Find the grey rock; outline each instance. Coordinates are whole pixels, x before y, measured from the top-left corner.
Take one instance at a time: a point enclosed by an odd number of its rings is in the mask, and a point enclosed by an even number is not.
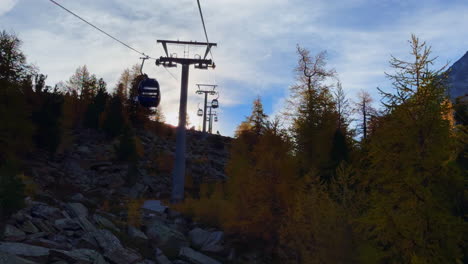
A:
[[[33,245],[48,248],[60,249],[67,250],[71,248],[71,245],[67,243],[59,242],[54,241],[42,238],[38,238],[40,239],[31,239],[24,242],[31,245]]]
[[[97,242],[93,233],[89,232],[88,232],[81,236],[77,243],[77,247],[80,248],[86,248],[95,250],[99,250],[99,246]]]
[[[90,148],[87,146],[79,146],[77,149],[77,151],[81,153],[86,154],[90,153]]]
[[[35,225],[30,221],[25,221],[20,228],[23,231],[27,233],[38,233],[39,231]]]
[[[188,241],[183,234],[176,230],[171,228],[158,220],[154,221],[148,226],[146,234],[151,241],[154,246],[159,248],[169,257],[174,257],[178,255],[180,248],[185,247],[189,245]]]
[[[66,260],[68,262],[78,262],[83,263],[81,262],[93,264],[96,263],[102,263],[100,264],[106,263],[106,262],[102,255],[96,251],[95,250],[87,249],[75,249],[70,251],[60,250],[51,250],[50,252],[51,256]]]
[[[37,264],[37,262],[30,261],[8,253],[2,252],[0,252],[0,264]]]
[[[192,249],[188,247],[184,247],[180,249],[179,255],[181,258],[186,260],[194,264],[220,264],[222,263],[218,261],[203,254]]]
[[[37,233],[28,235],[26,238],[29,239],[33,240],[34,239],[42,238],[48,235],[47,233],[43,232],[39,232]]]
[[[114,225],[111,221],[104,217],[94,213],[93,218],[96,223],[97,224],[108,229],[112,229],[112,230],[120,232],[120,229]]]
[[[96,231],[97,229],[86,217],[82,216],[78,217],[77,216],[77,220],[80,225],[84,231],[93,232],[91,231]]]
[[[135,227],[131,226],[128,226],[128,234],[130,237],[135,238],[147,240],[149,238],[143,232]]]
[[[80,193],[77,193],[71,196],[71,200],[75,201],[76,202],[82,202],[84,200],[84,196]]]
[[[20,243],[10,242],[0,242],[0,252],[3,252],[16,255],[30,257],[38,257],[45,256],[49,255],[49,249],[47,248]]]
[[[58,208],[52,207],[48,205],[44,204],[40,203],[42,204],[37,204],[32,207],[31,210],[31,216],[44,219],[46,220],[57,219],[63,217],[62,213],[61,212]]]
[[[137,264],[156,264],[154,261],[147,259],[144,260],[136,263]]]
[[[83,204],[79,203],[68,203],[66,206],[67,211],[69,212],[72,217],[77,217],[82,216],[87,217],[88,215],[88,210]]]
[[[14,226],[6,224],[8,225],[5,226],[4,235],[5,237],[9,239],[20,239],[25,237],[25,232],[19,229]]]
[[[92,232],[92,234],[97,242],[97,243],[102,250],[107,253],[113,251],[117,249],[122,249],[123,247],[120,242],[119,239],[108,230],[99,230],[95,232]]]
[[[200,228],[195,228],[189,232],[189,237],[193,247],[202,251],[218,253],[224,250],[223,242],[224,240],[224,233],[220,231],[211,232],[204,230]]]
[[[156,262],[158,264],[172,264],[170,260],[165,256],[161,250],[157,248],[155,252],[155,256]]]
[[[76,219],[62,218],[64,219],[59,219],[54,221],[56,222],[54,223],[57,228],[61,230],[70,230],[75,231],[80,229],[81,227],[79,223],[78,223]]]
[[[162,214],[167,210],[167,206],[165,206],[158,200],[148,200],[144,202],[141,208],[147,210],[161,214]]]
[[[48,233],[54,233],[55,231],[54,227],[50,223],[50,222],[46,220],[43,220],[35,218],[33,219],[32,219],[34,224],[40,231]]]
[[[141,260],[142,259],[140,255],[133,251],[125,248],[117,248],[113,250],[105,253],[104,256],[108,259],[113,263],[118,264],[131,264]]]

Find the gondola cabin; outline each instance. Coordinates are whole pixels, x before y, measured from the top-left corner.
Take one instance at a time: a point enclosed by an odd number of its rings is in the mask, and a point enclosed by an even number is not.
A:
[[[203,116],[203,110],[202,109],[198,109],[197,114],[199,116]]]
[[[147,78],[147,77],[140,81],[138,88],[138,100],[140,104],[144,107],[156,107],[160,104],[161,96],[160,89],[158,81],[155,79]]]
[[[218,122],[218,117],[216,115],[214,118],[214,122]]]
[[[217,99],[213,99],[211,104],[212,108],[218,108],[219,107],[219,103]]]

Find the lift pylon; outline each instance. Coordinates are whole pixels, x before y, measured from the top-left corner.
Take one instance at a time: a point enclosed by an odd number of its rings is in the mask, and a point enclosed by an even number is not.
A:
[[[202,69],[215,68],[215,63],[210,59],[206,58],[212,47],[218,46],[216,43],[185,41],[157,40],[157,42],[162,44],[166,56],[162,56],[156,60],[156,65],[166,67],[176,67],[178,63],[182,65],[181,92],[179,110],[179,120],[176,135],[176,152],[175,163],[173,173],[172,183],[171,202],[175,203],[183,201],[184,197],[185,164],[186,159],[185,155],[186,145],[186,122],[187,100],[189,73],[189,66],[194,64],[196,69]],[[193,58],[178,58],[175,56],[171,56],[168,50],[168,44],[195,46],[205,46],[206,48],[205,53],[203,58],[200,56]]]

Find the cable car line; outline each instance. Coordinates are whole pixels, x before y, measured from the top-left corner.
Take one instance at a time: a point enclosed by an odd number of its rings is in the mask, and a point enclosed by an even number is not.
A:
[[[105,35],[118,42],[124,46],[132,50],[146,58],[155,60],[156,58],[151,57],[140,51],[134,48],[115,37],[101,29],[77,14],[70,10],[53,0],[48,0],[51,2],[64,10],[69,13],[76,17]],[[173,78],[177,81],[179,80],[168,70],[169,69],[164,68],[171,76]]]
[[[209,41],[206,28],[203,15],[200,3],[200,0],[197,0],[198,7],[202,23],[206,39],[207,43],[209,43]],[[213,55],[210,49],[210,54],[213,60],[214,60],[214,59]]]
[[[106,32],[98,27],[94,25],[75,13],[53,0],[48,0],[58,6],[69,13],[86,23],[97,30],[104,34],[123,45],[124,46],[134,51],[143,56],[147,56],[147,55],[140,51],[134,48],[120,40]],[[153,58],[149,57],[149,58],[154,59],[156,58]]]

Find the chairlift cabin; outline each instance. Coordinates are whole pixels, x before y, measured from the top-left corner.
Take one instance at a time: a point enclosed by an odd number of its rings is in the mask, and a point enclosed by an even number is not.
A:
[[[217,99],[213,99],[211,104],[212,108],[218,108],[219,107],[219,103]]]
[[[138,86],[138,100],[140,104],[144,107],[156,107],[159,105],[161,98],[160,89],[158,81],[155,79],[149,78],[145,75],[144,79],[140,81],[139,85]]]

